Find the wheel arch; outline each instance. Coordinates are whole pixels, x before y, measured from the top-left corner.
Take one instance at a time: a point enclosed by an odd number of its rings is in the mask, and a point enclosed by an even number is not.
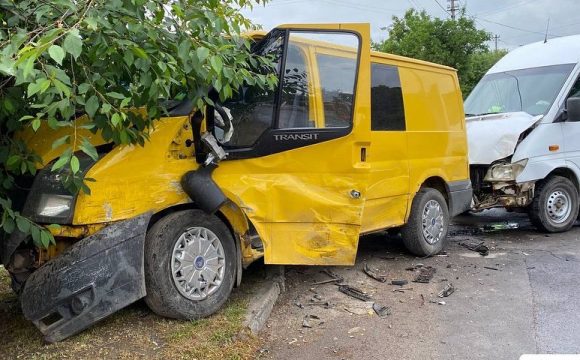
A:
[[[580,182],[577,175],[574,170],[568,167],[559,167],[550,172],[543,181],[547,179],[552,176],[560,176],[566,178],[571,181],[574,185],[577,191],[580,193]]]
[[[410,199],[409,208],[406,215],[405,223],[407,223],[409,219],[410,214],[410,210],[413,201],[418,191],[424,188],[432,188],[436,190],[441,193],[445,200],[447,204],[448,210],[450,210],[449,188],[446,181],[442,177],[438,175],[432,175],[424,180],[415,190]]]

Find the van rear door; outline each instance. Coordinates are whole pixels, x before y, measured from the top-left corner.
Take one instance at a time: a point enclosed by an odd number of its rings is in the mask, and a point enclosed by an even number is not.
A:
[[[263,242],[265,262],[271,264],[345,265],[354,263],[357,250],[370,168],[365,155],[370,142],[370,29],[368,24],[287,25],[274,29],[255,48],[272,58],[276,66],[280,80],[276,92],[261,91],[248,86],[237,92],[239,96],[219,104],[232,119],[228,135],[216,129],[216,136],[229,155],[214,172],[213,178],[228,197],[242,209],[254,225]]]

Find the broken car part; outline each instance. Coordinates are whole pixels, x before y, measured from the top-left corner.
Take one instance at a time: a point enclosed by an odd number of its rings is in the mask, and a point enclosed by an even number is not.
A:
[[[438,297],[440,297],[441,298],[450,296],[455,290],[454,286],[450,283],[449,283],[438,293]]]
[[[392,312],[392,308],[388,306],[379,305],[381,304],[374,302],[376,303],[373,303],[372,307],[376,314],[380,317],[384,317],[390,315]]]
[[[21,297],[21,303],[24,316],[35,324],[44,335],[46,341],[50,343],[62,340],[84,329],[107,316],[145,296],[145,280],[143,270],[143,252],[145,235],[151,212],[126,221],[116,223],[80,241],[68,249],[60,256],[46,263],[36,271],[26,280]]]
[[[367,295],[362,291],[356,288],[352,287],[348,285],[339,285],[338,290],[343,293],[354,298],[358,299],[362,301],[371,301],[372,299],[371,297]]]
[[[421,268],[420,267],[420,272],[413,280],[413,282],[420,283],[429,283],[433,277],[436,271],[436,268],[429,266]]]
[[[489,247],[482,242],[478,244],[470,244],[460,243],[460,245],[465,247],[470,250],[473,251],[480,253],[483,257],[489,255],[489,251],[490,253]]]
[[[370,277],[378,281],[383,283],[387,281],[387,275],[385,274],[378,274],[375,272],[369,269],[369,268],[366,262],[365,262],[363,266],[363,270],[365,274],[366,274]]]
[[[396,280],[393,280],[391,281],[391,285],[399,285],[401,286],[409,284],[407,283],[409,282],[405,279],[400,279]]]
[[[181,181],[181,185],[184,191],[200,209],[209,214],[214,214],[227,200],[227,199],[220,187],[215,182],[212,178],[212,173],[218,166],[212,163],[208,165],[200,167],[196,170],[187,172],[183,177]]]

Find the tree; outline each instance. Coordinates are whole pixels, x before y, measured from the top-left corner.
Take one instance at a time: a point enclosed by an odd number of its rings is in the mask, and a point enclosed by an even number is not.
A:
[[[389,37],[383,41],[373,43],[373,47],[377,50],[446,65],[457,69],[460,83],[464,85],[464,78],[467,73],[471,56],[475,54],[489,52],[489,48],[485,43],[491,39],[491,33],[476,28],[474,20],[466,17],[464,10],[456,21],[431,17],[424,11],[418,12],[413,9],[409,9],[402,18],[393,15],[393,24],[387,28]]]
[[[15,139],[14,133],[27,127],[37,130],[45,120],[52,129],[82,126],[111,143],[145,145],[149,131],[164,112],[161,99],[171,99],[178,95],[186,96],[201,108],[205,102],[212,103],[205,96],[212,85],[223,101],[245,81],[263,87],[275,85],[276,77],[253,74],[252,69],[268,60],[251,56],[249,40],[240,38],[241,30],[253,25],[239,13],[239,8],[252,5],[251,0],[52,0],[0,0],[0,142],[0,201],[1,211],[0,230],[9,233],[16,227],[24,233],[31,232],[35,244],[47,246],[53,238],[40,227],[13,210],[8,195],[14,185],[14,177],[23,174],[35,174],[40,158],[27,149],[24,143]],[[41,166],[52,166],[52,171],[67,168],[70,175],[63,178],[63,184],[73,192],[90,190],[80,175],[78,151],[97,159],[97,152],[89,140],[78,136],[73,130],[71,134],[54,141],[53,147],[67,144],[67,148],[55,162]],[[146,109],[146,113],[126,111],[128,107]],[[89,116],[81,125],[76,120],[84,114]]]
[[[464,97],[467,97],[483,76],[494,64],[507,54],[508,50],[502,49],[501,50],[485,52],[476,52],[469,57],[467,68],[462,76],[462,82],[461,86]]]

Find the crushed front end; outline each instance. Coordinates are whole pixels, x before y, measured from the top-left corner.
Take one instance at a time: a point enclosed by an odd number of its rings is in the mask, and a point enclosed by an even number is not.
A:
[[[527,163],[527,158],[513,164],[509,158],[495,162],[491,166],[483,165],[470,165],[471,180],[474,188],[474,196],[472,206],[472,210],[476,211],[498,207],[511,208],[522,208],[528,206],[532,201],[534,197],[535,181],[531,181],[518,183],[516,180],[517,176],[523,171]]]

